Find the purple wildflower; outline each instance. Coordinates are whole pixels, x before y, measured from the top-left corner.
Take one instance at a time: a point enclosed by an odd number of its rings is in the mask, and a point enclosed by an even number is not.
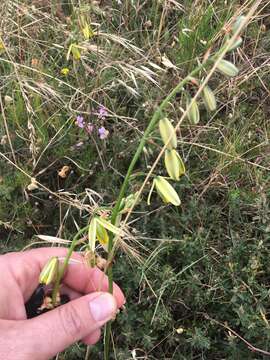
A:
[[[98,118],[104,120],[107,115],[108,115],[108,111],[106,109],[102,104],[100,107],[99,105],[98,114]]]
[[[98,131],[100,139],[102,139],[102,140],[107,138],[109,134],[109,131],[107,130],[103,127],[102,127],[98,129]]]
[[[86,132],[89,134],[91,134],[93,132],[94,126],[93,124],[89,123],[88,123],[85,128]]]
[[[85,124],[83,116],[79,115],[76,117],[76,123],[78,127],[83,128],[84,128]]]

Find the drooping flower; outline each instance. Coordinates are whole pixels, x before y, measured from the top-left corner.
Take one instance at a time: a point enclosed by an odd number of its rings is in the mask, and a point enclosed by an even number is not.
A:
[[[108,115],[108,111],[106,109],[102,104],[100,107],[99,105],[98,114],[98,118],[104,120],[107,115]]]
[[[81,128],[84,128],[85,124],[85,122],[83,116],[79,115],[76,117],[76,125]]]
[[[94,129],[94,125],[90,123],[88,123],[85,127],[86,132],[89,134],[91,134],[92,133]]]
[[[102,140],[107,138],[109,134],[109,131],[107,130],[103,127],[102,127],[98,129],[98,131],[100,139],[102,139]]]

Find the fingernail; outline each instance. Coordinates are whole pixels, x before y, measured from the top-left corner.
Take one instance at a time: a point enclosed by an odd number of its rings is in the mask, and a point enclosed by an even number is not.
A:
[[[89,302],[90,309],[93,319],[97,322],[105,322],[111,319],[115,316],[116,310],[116,303],[113,297],[113,296],[108,293],[102,293]]]

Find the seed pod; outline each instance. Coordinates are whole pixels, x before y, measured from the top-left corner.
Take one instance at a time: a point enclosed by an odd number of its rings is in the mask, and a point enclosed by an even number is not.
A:
[[[176,206],[179,206],[181,203],[180,199],[178,195],[174,189],[166,179],[160,176],[157,176],[154,181],[155,186],[158,193],[162,199],[165,203],[170,203]]]
[[[43,268],[39,276],[39,283],[41,284],[48,285],[52,283],[56,280],[58,274],[59,268],[59,261],[58,257],[52,257],[46,264]]]
[[[166,144],[166,146],[168,149],[172,149],[177,147],[177,139],[175,131],[173,126],[167,117],[159,121],[159,126],[160,134],[164,144]]]
[[[242,16],[238,16],[235,22],[232,27],[232,30],[234,34],[240,27],[241,27],[244,22],[245,22],[246,18],[245,16],[241,15]]]
[[[88,231],[88,238],[90,251],[94,252],[95,250],[96,239],[97,233],[97,222],[95,217],[91,219],[90,225]]]
[[[228,51],[232,51],[236,49],[237,48],[242,44],[243,40],[241,37],[238,37],[233,44],[229,47]]]
[[[216,100],[215,96],[213,92],[210,88],[210,87],[206,85],[203,90],[203,96],[204,102],[206,106],[209,111],[215,111],[217,107]]]
[[[173,150],[166,150],[165,153],[165,166],[168,173],[171,179],[177,181],[179,180],[181,175],[185,174],[185,166],[180,156],[176,150],[172,149]]]
[[[192,101],[191,107],[190,108],[187,114],[189,120],[192,124],[196,124],[198,123],[200,119],[200,115],[198,105],[196,101]],[[188,100],[187,107],[191,106],[190,105],[190,102]]]
[[[232,63],[226,60],[220,60],[220,61],[217,66],[220,72],[228,76],[232,77],[237,75],[239,71],[237,67]]]

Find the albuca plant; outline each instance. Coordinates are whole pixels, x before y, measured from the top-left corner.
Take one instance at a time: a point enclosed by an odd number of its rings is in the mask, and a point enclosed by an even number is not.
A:
[[[143,201],[142,192],[149,183],[149,179],[153,179],[148,195],[147,204],[150,205],[151,196],[155,190],[163,202],[175,206],[180,206],[182,201],[173,186],[173,182],[181,181],[186,172],[186,165],[177,150],[177,131],[185,119],[191,124],[199,124],[201,107],[204,106],[209,113],[217,110],[217,102],[214,91],[209,83],[213,74],[217,71],[229,77],[238,75],[238,69],[234,64],[225,58],[226,55],[240,46],[243,41],[239,35],[255,9],[254,6],[246,17],[241,16],[231,25],[226,28],[223,44],[218,50],[209,49],[202,61],[172,90],[156,109],[143,135],[129,166],[118,196],[113,207],[107,206],[96,208],[87,225],[79,230],[72,240],[65,258],[62,264],[55,256],[50,260],[40,274],[40,284],[53,284],[51,299],[52,307],[59,305],[59,291],[63,277],[73,252],[81,241],[82,234],[85,239],[85,254],[87,266],[93,267],[99,264],[99,256],[97,247],[98,243],[107,255],[104,271],[108,274],[109,282],[109,291],[112,292],[113,280],[113,260],[118,246],[125,244],[126,226],[127,221],[134,208],[138,203]],[[162,148],[137,193],[127,194],[134,168],[148,141],[156,139],[157,128],[163,144]],[[166,108],[180,91],[182,94],[186,108],[177,124],[168,118]],[[68,49],[67,60],[72,54],[74,61],[80,61],[83,47],[79,40],[78,33]],[[80,27],[84,38],[82,42],[89,39],[95,35],[86,18],[80,17]],[[111,322],[105,328],[104,359],[108,360],[110,352],[110,342]],[[154,173],[156,166],[164,155],[164,175]],[[79,127],[85,127],[82,117],[77,117],[77,123]],[[62,75],[66,76],[69,71],[68,67],[61,70]],[[202,102],[198,101],[201,96]],[[195,96],[190,95],[195,92]]]

